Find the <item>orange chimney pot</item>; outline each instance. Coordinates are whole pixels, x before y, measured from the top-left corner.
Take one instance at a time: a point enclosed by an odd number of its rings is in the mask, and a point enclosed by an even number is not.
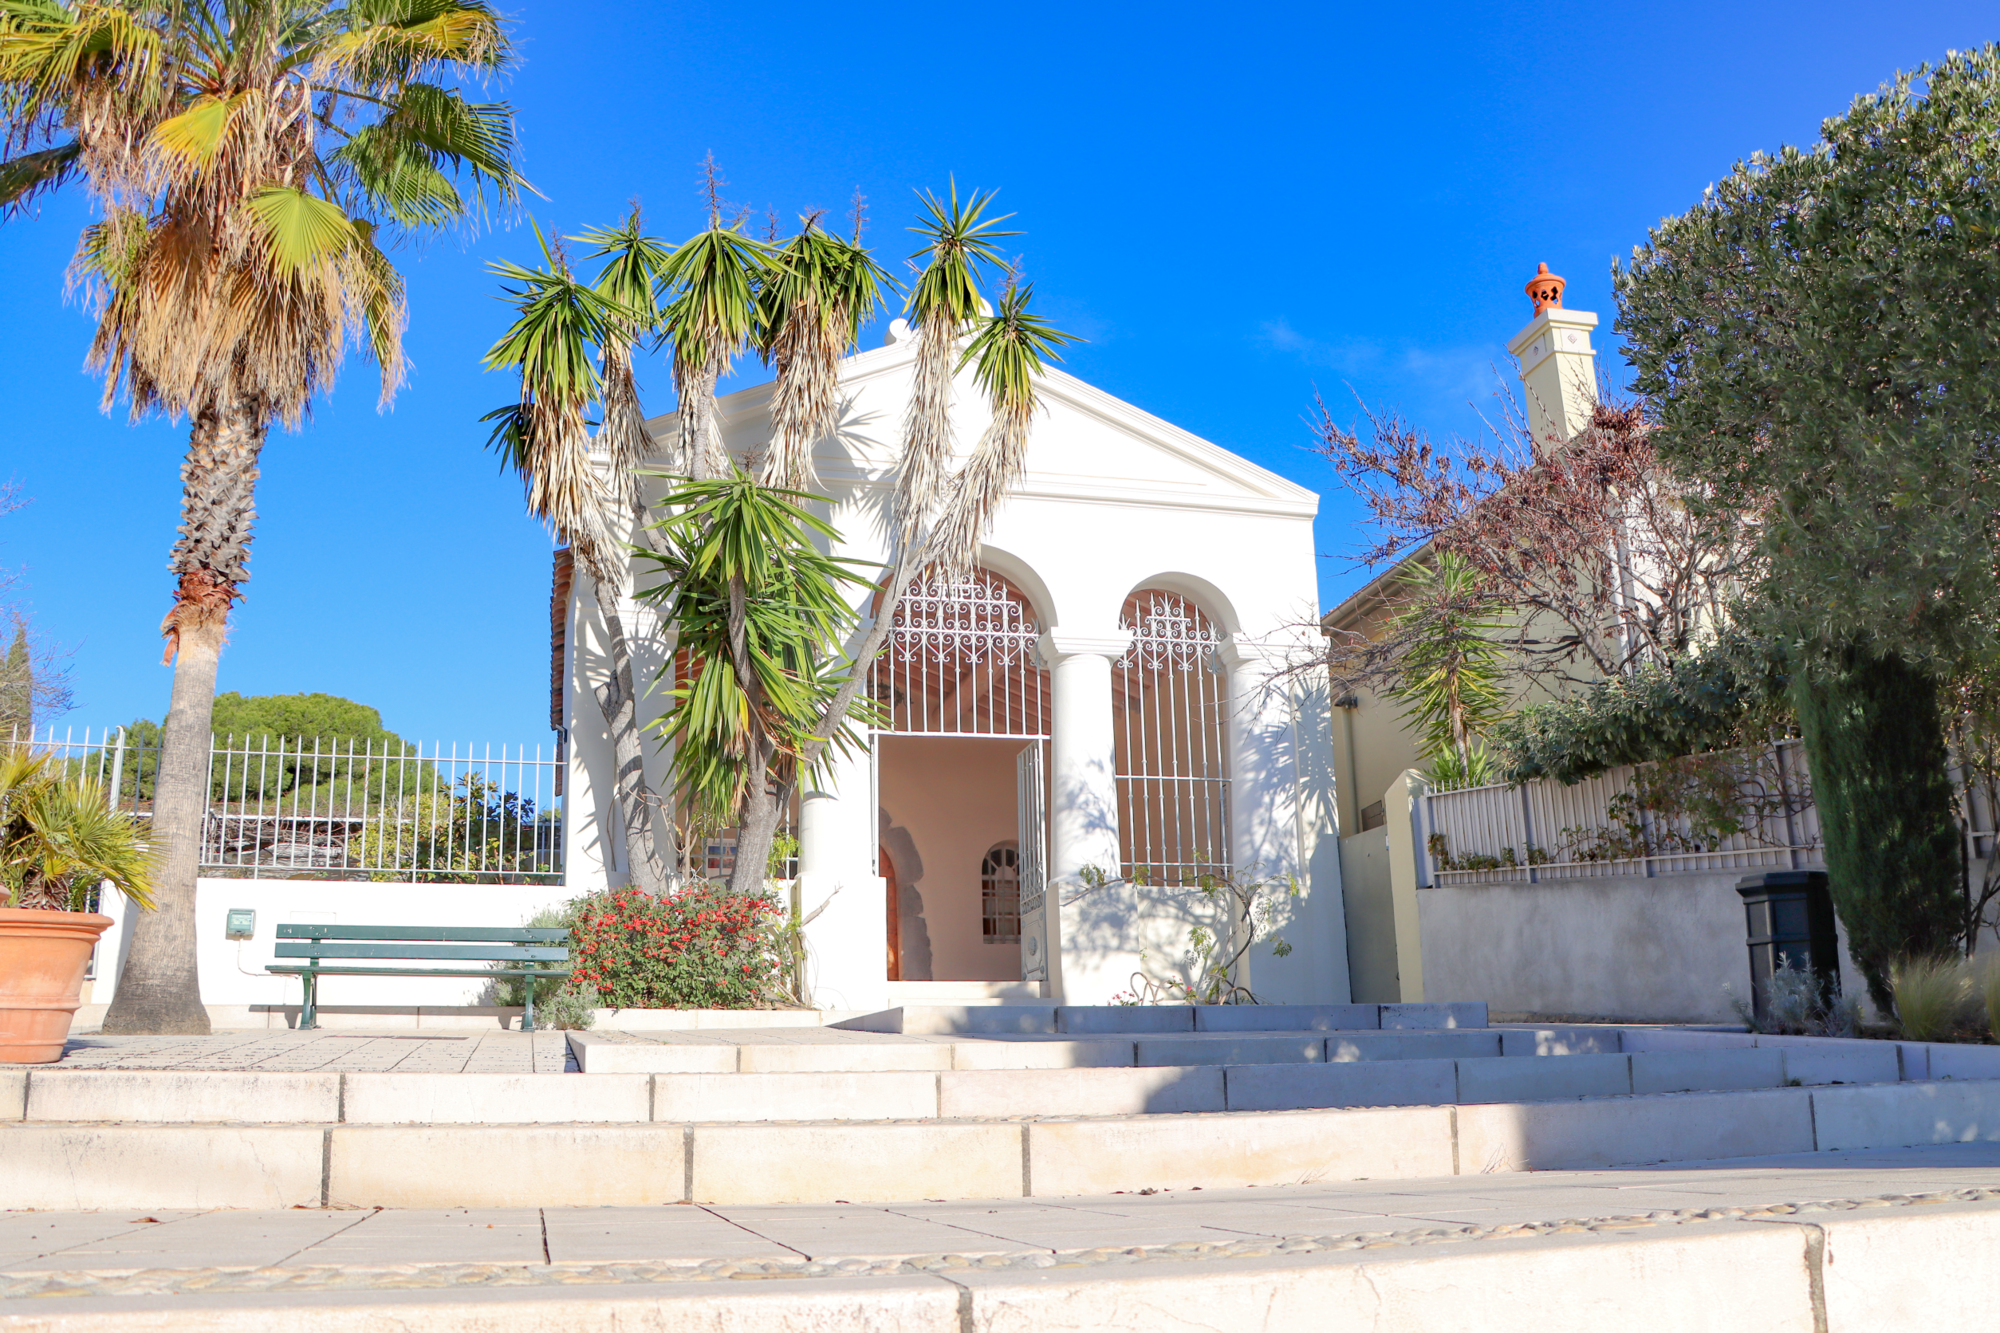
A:
[[[1537,274],[1526,284],[1525,291],[1532,301],[1534,314],[1539,315],[1548,307],[1562,308],[1562,294],[1567,282],[1564,278],[1550,272],[1548,264],[1544,262],[1538,264]]]

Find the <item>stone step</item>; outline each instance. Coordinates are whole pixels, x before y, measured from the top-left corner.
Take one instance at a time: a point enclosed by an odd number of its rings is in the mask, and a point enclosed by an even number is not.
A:
[[[67,1122],[380,1124],[649,1123],[992,1119],[1523,1102],[1812,1084],[1897,1082],[1894,1061],[1796,1051],[1750,1049],[1692,1052],[1294,1062],[1110,1065],[1076,1068],[807,1070],[557,1074],[127,1070],[0,1070],[0,1119],[45,1123]]]
[[[18,1262],[0,1274],[0,1331],[123,1333],[133,1328],[210,1333],[346,1333],[371,1326],[420,1333],[673,1330],[983,1333],[1030,1329],[1255,1329],[1270,1333],[1511,1333],[1518,1329],[1679,1333],[1689,1329],[1871,1330],[1983,1328],[2000,1293],[1988,1256],[2000,1242],[2000,1208],[1990,1171],[1948,1171],[1952,1184],[1913,1191],[1890,1170],[1865,1171],[1834,1189],[1795,1180],[1705,1188],[1702,1197],[1628,1187],[1614,1204],[1562,1173],[1506,1196],[1438,1180],[1400,1197],[1407,1217],[1330,1206],[1385,1207],[1362,1189],[1266,1191],[1093,1201],[1087,1210],[986,1200],[965,1210],[552,1208],[423,1214],[331,1211],[0,1215]]]
[[[1614,1030],[1575,1028],[1366,1031],[1112,1033],[1077,1038],[1046,1034],[958,1034],[954,1041],[942,1034],[842,1033],[808,1030],[664,1036],[590,1032],[571,1033],[568,1040],[582,1071],[590,1073],[846,1072],[1343,1062],[1621,1053],[1620,1035]],[[1876,1058],[1895,1063],[1894,1049],[1877,1043]]]
[[[916,1034],[1056,1034],[1089,1035],[1155,1033],[1415,1030],[1487,1028],[1487,1005],[1480,1003],[1188,1006],[1150,1005],[1071,1006],[1011,999],[1004,1002],[904,1003],[892,1010],[835,1021],[831,1027]]]
[[[386,1206],[407,1208],[636,1205],[676,1202],[814,1203],[1031,1197],[1624,1166],[2000,1139],[2000,1081],[1601,1096],[1579,1100],[1349,1109],[1122,1115],[1075,1118],[829,1122],[468,1124],[28,1122],[0,1123],[0,1173],[9,1207],[41,1209]],[[600,1083],[601,1079],[529,1077],[552,1090]],[[648,1093],[647,1079],[620,1080],[633,1100]],[[439,1092],[423,1109],[450,1112]]]

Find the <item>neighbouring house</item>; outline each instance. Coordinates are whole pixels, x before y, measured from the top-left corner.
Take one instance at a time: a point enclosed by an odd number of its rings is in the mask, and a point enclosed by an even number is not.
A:
[[[1751,993],[1743,905],[1733,888],[1742,877],[1763,870],[1817,868],[1822,864],[1819,830],[1801,744],[1790,740],[1726,761],[1742,772],[1740,828],[1728,833],[1702,826],[1700,814],[1649,805],[1631,768],[1617,768],[1568,788],[1551,781],[1434,791],[1422,776],[1418,739],[1395,703],[1358,689],[1336,696],[1332,726],[1352,988],[1360,1000],[1488,1000],[1497,1014],[1728,1022]],[[1561,447],[1586,427],[1598,400],[1591,334],[1598,317],[1562,306],[1562,280],[1543,267],[1527,287],[1534,315],[1507,343],[1518,364],[1525,417],[1536,438]],[[1427,545],[1414,550],[1322,617],[1322,629],[1375,639],[1386,632],[1411,565],[1435,558]],[[1860,989],[1842,949],[1848,993]],[[1543,679],[1534,690],[1576,688]]]
[[[895,997],[1018,986],[1072,1003],[1096,1003],[1188,972],[1193,926],[1229,934],[1225,898],[1202,892],[1202,876],[1276,882],[1271,927],[1291,951],[1255,946],[1246,982],[1265,1001],[1342,1002],[1350,997],[1326,697],[1279,671],[1298,626],[1317,619],[1313,493],[1057,370],[1049,371],[1021,482],[1000,510],[970,581],[913,585],[870,685],[888,720],[861,755],[832,761],[798,801],[796,895],[807,925],[812,994],[822,1007],[876,1009]],[[882,345],[844,362],[842,427],[813,451],[825,515],[841,535],[834,553],[881,565],[893,466],[917,345],[900,320]],[[572,892],[622,882],[626,863],[609,802],[612,746],[586,688],[605,669],[598,586],[561,565],[554,613],[567,751],[564,843]],[[737,457],[755,456],[768,438],[768,384],[721,399],[724,441]],[[613,592],[642,645],[638,670],[656,676],[672,650],[631,580]],[[968,450],[985,424],[983,401],[967,381],[958,387],[957,441]],[[726,836],[696,850],[706,871],[723,872],[733,851]],[[671,415],[650,422],[663,464],[679,423]],[[652,752],[648,775],[663,789],[666,756]],[[662,691],[643,705],[656,719]]]

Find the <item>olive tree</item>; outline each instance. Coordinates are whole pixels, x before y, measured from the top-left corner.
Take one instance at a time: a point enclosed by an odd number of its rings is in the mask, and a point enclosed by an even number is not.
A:
[[[1821,806],[1832,886],[1855,960],[1884,1008],[1894,959],[1952,949],[1962,937],[1961,858],[1947,768],[1942,684],[1990,656],[2000,572],[1994,516],[2000,513],[2000,378],[2000,203],[1991,190],[2000,159],[2000,47],[1989,47],[1902,75],[1823,124],[1820,143],[1742,161],[1684,214],[1666,219],[1614,274],[1623,336],[1651,417],[1659,458],[1702,486],[1706,501],[1757,533],[1765,560],[1746,592],[1758,629],[1784,644],[1795,661],[1790,683]]]

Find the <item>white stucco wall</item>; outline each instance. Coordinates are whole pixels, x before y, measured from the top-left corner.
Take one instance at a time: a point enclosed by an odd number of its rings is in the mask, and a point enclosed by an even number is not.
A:
[[[424,884],[288,879],[201,878],[197,883],[196,914],[197,957],[203,1003],[213,1006],[297,1005],[302,998],[302,982],[295,976],[276,976],[264,971],[274,959],[276,925],[281,923],[398,926],[519,926],[542,909],[562,905],[572,894],[561,885]],[[487,983],[477,978],[331,977],[320,981],[320,1003],[325,1006],[453,1006],[474,1004]],[[131,909],[120,896],[110,894],[104,910],[118,922],[100,940],[91,1003],[107,1004],[114,994]],[[226,939],[226,917],[232,907],[256,911],[255,938],[242,942]]]
[[[1747,1004],[1751,993],[1744,907],[1734,888],[1744,871],[1651,878],[1628,877],[1426,888],[1417,891],[1426,999],[1436,1001],[1486,1000],[1494,1013],[1655,1021],[1738,1022],[1724,985]],[[1847,954],[1844,928],[1841,934],[1843,992],[1865,998],[1865,987]]]
[[[1268,682],[1292,643],[1317,641],[1314,494],[1056,370],[1047,376],[1022,480],[994,518],[981,563],[1012,580],[1032,600],[1039,624],[1060,643],[1113,642],[1126,596],[1140,587],[1166,588],[1191,596],[1231,639],[1232,757],[1237,794],[1235,855],[1265,875],[1297,876],[1301,892],[1283,905],[1284,929],[1295,950],[1290,958],[1262,957],[1255,965],[1258,993],[1293,1000],[1346,1000],[1348,991],[1345,935],[1333,841],[1332,763],[1323,689],[1300,705]],[[885,910],[873,858],[879,813],[853,772],[808,797],[804,826],[820,842],[805,855],[801,878],[808,909],[821,900],[835,904],[808,932],[816,976],[846,1004],[865,1007],[879,990]],[[841,535],[832,552],[878,567],[886,554],[886,523],[914,349],[906,340],[853,356],[844,366],[842,428],[814,448],[824,514]],[[567,802],[573,887],[622,878],[608,801],[611,758],[607,734],[582,682],[602,675],[602,645],[587,580],[581,576],[572,620],[571,775]],[[724,436],[732,451],[747,456],[768,439],[768,385],[723,398]],[[956,387],[955,425],[960,456],[970,453],[986,423],[985,404],[967,375]],[[1121,961],[1070,1001],[1103,1000],[1130,975]],[[650,423],[657,439],[672,446],[679,424],[669,416]],[[649,752],[648,771],[655,784],[664,781],[664,757]],[[1144,934],[1133,921],[1122,941],[1135,956]],[[893,787],[902,779],[878,766],[877,778]]]

